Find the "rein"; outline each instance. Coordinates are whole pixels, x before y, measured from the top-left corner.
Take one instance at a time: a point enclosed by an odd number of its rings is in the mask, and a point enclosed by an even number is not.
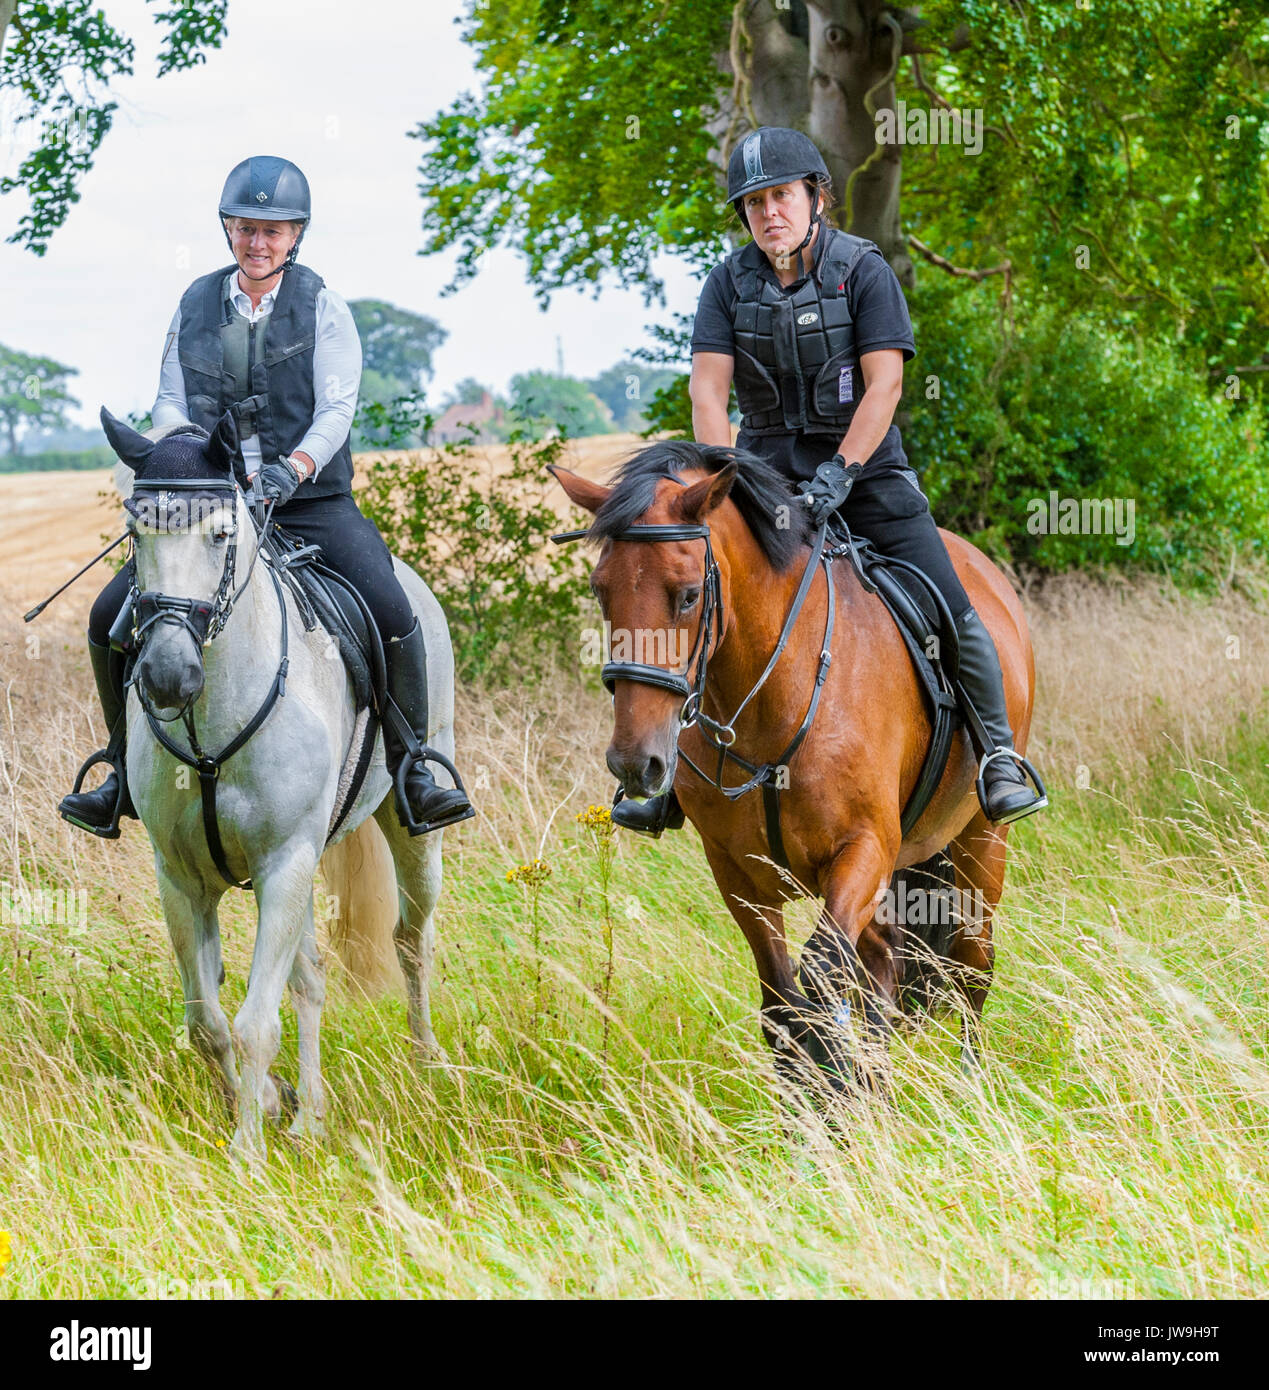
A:
[[[706,545],[703,606],[698,634],[682,675],[644,662],[606,662],[601,671],[601,681],[611,694],[617,680],[627,680],[671,691],[685,698],[679,717],[680,729],[696,725],[718,753],[717,765],[712,776],[680,749],[684,764],[731,802],[762,787],[771,855],[783,868],[789,868],[779,824],[779,791],[773,777],[797,751],[812,726],[831,663],[831,645],[836,616],[836,603],[831,571],[831,553],[825,553],[828,519],[817,530],[803,574],[773,651],[761,675],[726,722],[716,721],[703,710],[709,654],[724,628],[720,575],[707,524],[635,524],[610,535],[613,540],[652,543],[668,541],[703,539]],[[783,655],[806,600],[817,568],[823,564],[828,592],[825,628],[813,689],[801,724],[777,759],[761,764],[752,763],[734,751],[736,722],[769,679]],[[739,786],[724,786],[723,777],[729,759],[750,776]],[[555,544],[586,537],[590,528],[552,535]],[[690,682],[686,674],[695,660],[696,672]]]
[[[216,787],[223,764],[250,740],[285,692],[285,680],[289,668],[287,615],[282,585],[274,568],[268,569],[279,607],[281,622],[280,662],[267,695],[245,727],[216,755],[208,755],[199,741],[193,714],[193,696],[168,720],[160,719],[135,677],[130,678],[155,739],[173,756],[196,771],[199,779],[205,833],[215,868],[230,887],[251,888],[251,880],[238,881],[229,869],[220,834],[216,806]],[[269,545],[274,506],[272,499],[265,507],[263,522],[257,522],[257,544],[242,584],[234,590],[237,544],[237,517],[216,593],[210,602],[166,595],[156,591],[138,592],[134,581],[128,600],[135,603],[139,622],[132,633],[138,649],[155,623],[168,620],[185,627],[202,647],[207,647],[224,629],[235,604],[250,584],[259,555]],[[136,482],[132,491],[163,493],[176,489],[210,491],[207,479],[148,479]],[[165,732],[164,726],[182,720],[191,745],[187,752]]]

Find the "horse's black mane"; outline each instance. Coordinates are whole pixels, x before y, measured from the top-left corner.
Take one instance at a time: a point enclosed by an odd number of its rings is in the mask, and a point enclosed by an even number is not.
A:
[[[777,570],[786,569],[811,537],[805,508],[786,477],[766,461],[746,451],[679,440],[664,440],[646,447],[623,462],[613,480],[613,491],[596,515],[586,538],[597,540],[608,538],[636,522],[651,507],[658,482],[692,469],[716,473],[733,462],[738,469],[730,494],[768,561]]]

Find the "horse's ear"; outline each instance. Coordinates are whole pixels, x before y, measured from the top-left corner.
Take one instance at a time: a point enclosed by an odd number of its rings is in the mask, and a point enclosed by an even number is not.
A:
[[[155,442],[134,430],[127,424],[117,419],[103,406],[100,415],[101,424],[110,445],[120,460],[134,471],[148,458],[155,448]]]
[[[730,462],[716,473],[689,486],[674,500],[673,507],[678,516],[683,520],[697,525],[726,499],[737,475],[737,464]]]
[[[219,419],[206,447],[207,457],[214,467],[226,473],[232,474],[239,454],[239,436],[236,421],[231,411],[227,410]]]
[[[556,465],[547,465],[548,469],[559,483],[570,499],[576,504],[592,514],[596,513],[608,499],[612,491],[610,487],[588,480],[569,470]]]

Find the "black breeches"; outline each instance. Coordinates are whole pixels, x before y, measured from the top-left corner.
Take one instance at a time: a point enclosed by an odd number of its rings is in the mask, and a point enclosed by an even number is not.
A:
[[[408,634],[416,618],[393,568],[391,554],[373,522],[364,516],[349,493],[290,502],[279,515],[276,525],[307,543],[319,544],[324,562],[344,578],[360,593],[370,610],[385,641]]]
[[[342,494],[290,502],[278,516],[277,525],[304,542],[319,544],[324,562],[352,584],[364,598],[385,641],[408,634],[416,617],[394,572],[390,552],[374,524],[360,512],[350,494]],[[106,645],[110,628],[125,600],[128,584],[125,571],[120,571],[101,592],[91,610],[88,635],[95,644]]]
[[[853,534],[868,539],[879,553],[911,562],[926,573],[943,596],[954,619],[958,619],[973,606],[954,568],[944,542],[931,515],[928,502],[911,471],[886,470],[874,476],[865,470],[854,484],[840,513]]]

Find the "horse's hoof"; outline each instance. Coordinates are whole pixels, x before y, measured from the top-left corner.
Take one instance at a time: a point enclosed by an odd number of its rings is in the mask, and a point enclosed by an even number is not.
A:
[[[295,1120],[299,1110],[299,1101],[297,1092],[290,1082],[276,1074],[270,1073],[270,1078],[275,1086],[279,1104],[278,1123],[283,1124]]]
[[[262,1137],[258,1140],[249,1138],[240,1131],[234,1134],[227,1151],[232,1166],[246,1177],[259,1178],[264,1175],[267,1155]]]
[[[287,1133],[290,1138],[297,1142],[320,1142],[326,1139],[326,1129],[324,1120],[321,1116],[305,1115],[302,1110],[296,1116]]]
[[[448,1067],[450,1063],[447,1053],[440,1043],[434,1037],[421,1041],[414,1038],[414,1055],[417,1065],[426,1066]]]

